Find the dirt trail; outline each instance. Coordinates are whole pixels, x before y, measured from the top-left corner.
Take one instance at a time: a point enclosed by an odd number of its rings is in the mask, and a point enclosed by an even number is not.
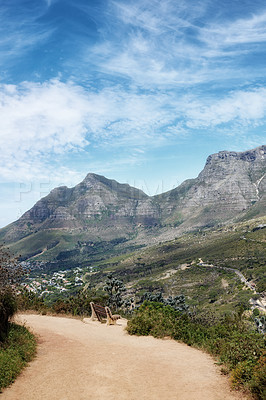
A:
[[[35,315],[20,315],[19,320],[29,326],[33,332],[39,336],[39,345],[36,359],[25,369],[13,385],[0,395],[0,400],[120,400],[241,400],[246,399],[243,395],[230,391],[227,379],[219,373],[219,369],[208,355],[202,352],[171,340],[160,340],[149,337],[139,337],[127,335],[123,328],[124,323],[120,320],[120,326],[108,326],[87,320],[83,321],[73,319]]]

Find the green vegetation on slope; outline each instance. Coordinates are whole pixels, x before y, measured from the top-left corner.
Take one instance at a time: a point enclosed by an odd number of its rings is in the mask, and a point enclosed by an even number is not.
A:
[[[201,259],[207,264],[212,264],[219,267],[239,269],[247,279],[253,281],[258,292],[262,292],[266,289],[265,272],[266,256],[265,251],[266,229],[253,230],[262,220],[256,220],[248,224],[240,224],[218,230],[207,230],[186,235],[176,239],[136,252],[129,257],[113,265],[106,264],[106,271],[112,269],[118,276],[122,277],[130,283],[139,287],[138,282],[145,280],[147,284],[154,286],[163,286],[166,294],[175,294],[181,291],[192,297],[199,294],[201,290],[206,293],[206,288],[216,289],[218,297],[221,293],[242,291],[243,285],[235,274],[227,270],[197,265]],[[248,297],[243,292],[241,296]],[[230,300],[225,297],[225,301]]]
[[[265,244],[266,237],[265,218],[239,223],[214,230],[207,229],[184,235],[173,240],[161,243],[148,248],[141,248],[138,242],[127,242],[123,238],[110,241],[89,242],[74,234],[70,241],[70,235],[58,231],[46,232],[48,251],[30,261],[31,273],[25,284],[38,295],[41,295],[49,306],[58,300],[64,300],[70,296],[74,296],[80,290],[95,290],[100,293],[103,289],[103,284],[109,272],[125,283],[129,296],[136,297],[137,301],[145,291],[154,292],[161,291],[165,297],[184,294],[190,306],[224,312],[229,311],[240,305],[249,306],[250,299],[259,296],[245,286],[237,275],[227,268],[233,268],[242,272],[247,279],[254,284],[257,293],[262,293],[266,287],[265,265],[266,263]],[[36,269],[34,269],[34,261],[42,258],[55,250],[56,261],[39,265],[36,261]],[[59,249],[63,241],[68,244],[68,250]],[[56,275],[59,270],[63,278]]]
[[[0,391],[11,384],[19,374],[24,366],[34,357],[36,350],[36,340],[33,334],[30,333],[24,326],[20,326],[15,324],[11,324],[6,341],[1,345],[0,350]]]
[[[145,302],[128,323],[127,329],[130,334],[143,335],[151,335],[158,338],[168,337],[182,341],[187,344],[206,350],[217,358],[224,366],[222,370],[225,374],[230,372],[230,377],[233,387],[250,390],[256,399],[263,400],[266,398],[266,369],[265,336],[254,331],[242,317],[241,311],[237,314],[225,317],[219,320],[213,320],[210,314],[204,316],[191,316],[177,312],[171,307],[159,303]]]

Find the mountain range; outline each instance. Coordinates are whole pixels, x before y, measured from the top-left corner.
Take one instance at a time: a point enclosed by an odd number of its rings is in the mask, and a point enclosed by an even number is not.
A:
[[[208,157],[204,168],[197,178],[188,180],[173,190],[154,196],[149,196],[142,191],[127,184],[122,184],[99,175],[89,173],[82,182],[72,188],[63,186],[52,190],[50,194],[40,200],[18,220],[0,230],[0,240],[8,244],[12,250],[24,259],[63,260],[73,256],[85,259],[91,254],[103,253],[118,248],[140,246],[177,237],[184,233],[222,225],[265,215],[266,205],[266,147],[264,145],[245,152],[222,151]]]

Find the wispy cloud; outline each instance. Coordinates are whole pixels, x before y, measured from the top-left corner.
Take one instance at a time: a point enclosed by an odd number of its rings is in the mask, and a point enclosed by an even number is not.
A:
[[[49,7],[57,0],[44,0],[48,7]]]
[[[108,13],[112,15],[111,21],[104,30],[104,43],[97,43],[93,49],[87,49],[87,60],[91,59],[93,53],[93,63],[103,73],[119,77],[126,77],[133,83],[143,88],[179,86],[189,87],[214,81],[224,82],[241,77],[247,79],[263,73],[259,66],[249,69],[249,61],[245,61],[253,52],[257,52],[259,48],[250,45],[264,46],[266,35],[266,13],[248,15],[244,18],[218,19],[208,20],[208,2],[197,2],[192,5],[186,1],[177,2],[170,0],[161,2],[155,0],[130,2],[118,1],[112,2]],[[206,18],[209,23],[204,23]]]
[[[44,4],[48,5],[47,1],[42,4],[37,5],[32,2],[26,10],[19,4],[16,5],[17,13],[16,13],[8,7],[1,5],[0,10],[0,49],[1,57],[0,66],[4,68],[8,67],[12,60],[18,62],[18,58],[25,55],[29,50],[33,50],[35,46],[45,42],[52,34],[54,30],[51,26],[44,26],[37,20],[46,13],[47,8]]]
[[[232,46],[248,44],[255,43],[266,43],[266,11],[261,14],[257,15],[252,15],[248,18],[243,18],[221,24],[212,24],[208,27],[205,27],[200,30],[200,38],[208,44],[208,46],[215,47],[221,46],[222,48]]]
[[[198,50],[194,44],[185,41],[185,29],[193,27],[194,19],[203,13],[204,4],[189,9],[185,1],[177,3],[172,1],[160,2],[156,1],[130,2],[113,2],[109,11],[113,17],[117,31],[117,38],[114,32],[114,27],[108,25],[106,29],[112,31],[111,40],[105,40],[103,44],[98,44],[93,48],[94,62],[101,71],[110,74],[128,77],[135,83],[143,87],[164,86],[175,84],[190,84],[204,80],[204,71],[197,65],[188,66],[192,59],[199,61]],[[91,58],[91,48],[88,53]],[[194,68],[194,74],[191,73]]]
[[[160,0],[142,0],[144,1],[124,2],[115,1],[111,3],[113,6],[118,18],[125,24],[129,24],[137,28],[149,31],[153,34],[161,35],[167,32],[178,33],[183,34],[183,28],[192,27],[194,19],[197,19],[203,15],[206,8],[206,2],[194,2],[193,6],[188,6],[187,2],[182,0],[177,3],[172,0],[158,1]]]

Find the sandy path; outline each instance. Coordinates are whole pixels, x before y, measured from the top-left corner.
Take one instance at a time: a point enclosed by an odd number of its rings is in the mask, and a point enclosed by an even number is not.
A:
[[[25,369],[13,385],[0,395],[0,400],[101,400],[106,399],[115,400],[244,400],[244,396],[230,391],[227,379],[220,374],[211,357],[202,352],[171,340],[160,340],[149,337],[139,337],[127,335],[122,326],[108,326],[86,320],[86,323],[74,319],[35,315],[22,315],[18,318],[26,323],[39,337],[39,346],[36,359]]]

